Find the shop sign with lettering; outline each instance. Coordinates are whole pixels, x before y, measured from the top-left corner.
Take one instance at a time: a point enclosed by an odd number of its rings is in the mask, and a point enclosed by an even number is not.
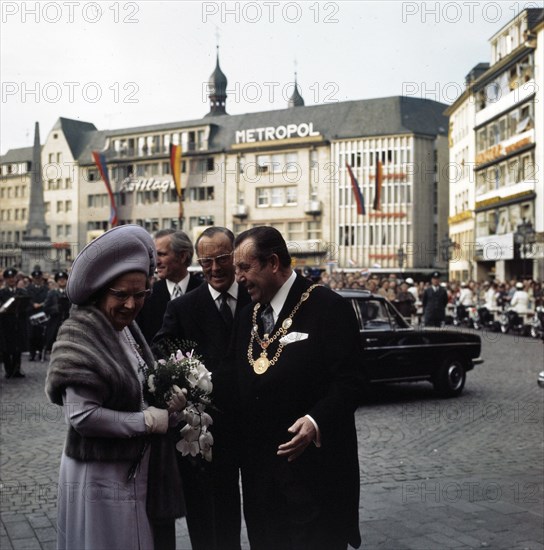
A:
[[[164,193],[171,189],[176,189],[172,179],[139,178],[135,177],[126,177],[121,183],[119,191],[123,193],[129,192],[148,191],[161,191]]]
[[[236,131],[235,138],[236,144],[243,143],[250,143],[264,141],[272,141],[293,138],[317,137],[320,133],[314,130],[312,122],[306,123],[281,125],[276,127],[265,127],[241,130]]]

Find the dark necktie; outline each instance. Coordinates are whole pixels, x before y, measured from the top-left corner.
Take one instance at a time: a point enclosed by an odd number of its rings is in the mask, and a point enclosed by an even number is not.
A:
[[[219,309],[220,313],[228,327],[231,327],[233,319],[232,311],[228,303],[229,294],[225,292],[220,295],[220,307]]]
[[[274,329],[274,325],[273,308],[268,304],[263,310],[261,315],[261,319],[263,324],[264,334],[271,335]]]

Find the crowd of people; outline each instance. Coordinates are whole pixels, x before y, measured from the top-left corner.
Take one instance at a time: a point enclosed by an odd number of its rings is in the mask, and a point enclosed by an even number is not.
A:
[[[453,305],[458,303],[466,307],[484,305],[491,311],[498,311],[508,306],[512,307],[521,313],[532,311],[537,307],[544,305],[544,290],[541,282],[530,279],[519,280],[513,279],[507,281],[490,280],[476,281],[458,281],[454,280],[438,282],[440,286],[445,289],[447,296],[447,304]],[[332,289],[363,289],[385,296],[396,305],[403,315],[414,309],[403,304],[407,301],[413,302],[407,294],[413,295],[415,308],[420,308],[423,302],[425,290],[432,285],[432,278],[415,280],[411,277],[403,278],[396,274],[385,276],[371,275],[367,272],[355,272],[333,271],[332,273],[324,272],[321,276],[321,282]]]

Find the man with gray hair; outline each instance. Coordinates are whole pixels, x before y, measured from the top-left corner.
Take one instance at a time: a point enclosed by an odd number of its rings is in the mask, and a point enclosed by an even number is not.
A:
[[[188,272],[188,268],[191,264],[194,252],[193,244],[185,232],[172,229],[159,230],[155,235],[154,240],[157,253],[157,265],[156,270],[159,280],[153,284],[151,296],[147,299],[145,304],[137,318],[137,322],[149,345],[161,327],[166,308],[170,300],[183,295],[199,286],[201,282],[198,278]]]

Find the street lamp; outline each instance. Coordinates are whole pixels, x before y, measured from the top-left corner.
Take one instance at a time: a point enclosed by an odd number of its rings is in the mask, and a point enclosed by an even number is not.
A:
[[[517,225],[517,229],[514,235],[515,243],[518,244],[520,257],[523,261],[523,269],[522,278],[531,278],[531,275],[527,271],[527,255],[532,249],[532,245],[536,240],[536,234],[532,225],[531,221],[526,221],[524,217],[521,223]]]
[[[442,240],[440,244],[441,244],[441,258],[447,265],[451,258],[450,249],[456,244],[451,239],[447,233]]]
[[[403,267],[405,259],[405,253],[403,247],[401,246],[397,251],[397,256],[399,268],[401,271],[403,268]]]

